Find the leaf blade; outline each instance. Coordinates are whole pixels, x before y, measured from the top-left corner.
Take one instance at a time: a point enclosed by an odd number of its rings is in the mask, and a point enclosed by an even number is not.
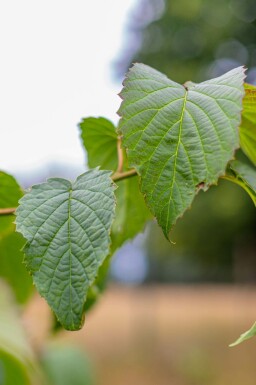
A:
[[[98,269],[108,254],[110,242],[110,228],[113,220],[115,203],[113,182],[110,177],[110,172],[93,169],[81,175],[73,184],[66,180],[58,178],[51,178],[45,183],[33,186],[30,193],[25,195],[20,201],[20,205],[17,211],[17,231],[21,232],[27,241],[25,248],[25,260],[28,270],[32,273],[35,284],[39,292],[47,301],[64,327],[70,330],[76,330],[82,327],[83,319],[83,308],[88,289],[95,279]]]
[[[90,168],[92,168],[100,166],[101,169],[111,170],[115,170],[117,167],[117,159],[116,155],[117,145],[117,136],[116,132],[115,127],[111,121],[102,117],[97,118],[93,117],[85,118],[79,124],[81,137],[83,144],[87,151],[88,155],[88,164]]]
[[[120,95],[123,100],[118,112],[121,117],[119,130],[123,137],[123,143],[126,148],[130,167],[135,167],[141,177],[141,191],[145,196],[146,202],[151,212],[155,215],[167,238],[171,227],[191,204],[198,190],[202,185],[205,190],[212,184],[216,183],[219,176],[224,174],[227,162],[233,157],[234,151],[239,146],[238,131],[242,106],[244,69],[240,67],[218,78],[199,84],[192,84],[187,88],[172,81],[158,71],[142,64],[135,64],[129,71],[124,83],[124,87]]]

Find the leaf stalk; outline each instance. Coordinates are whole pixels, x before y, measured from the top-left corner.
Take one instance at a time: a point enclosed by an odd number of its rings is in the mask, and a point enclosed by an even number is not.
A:
[[[123,156],[123,150],[121,146],[121,138],[119,137],[117,141],[117,148],[118,162],[117,173],[121,173],[123,170],[124,157]]]
[[[132,177],[137,175],[137,171],[135,169],[131,169],[131,170],[124,172],[115,172],[112,176],[112,180],[116,182],[117,181],[118,181]]]
[[[15,212],[16,208],[0,208],[0,215],[4,215],[13,214]]]

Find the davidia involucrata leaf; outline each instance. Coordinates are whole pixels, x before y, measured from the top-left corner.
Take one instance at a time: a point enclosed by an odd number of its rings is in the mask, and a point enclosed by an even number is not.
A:
[[[32,187],[31,191],[20,200],[20,205],[16,212],[17,216],[16,222],[18,231],[22,233],[27,241],[24,249],[27,268],[32,273],[35,284],[40,294],[45,297],[60,322],[66,329],[75,330],[81,328],[83,321],[83,309],[88,289],[95,279],[99,267],[109,253],[110,237],[110,231],[114,215],[115,202],[114,193],[114,185],[110,177],[111,172],[94,169],[82,174],[72,185],[68,180],[57,178],[51,178],[47,182]]]
[[[210,185],[216,183],[219,177],[224,174],[227,163],[232,159],[235,149],[239,147],[239,138],[238,129],[242,107],[244,71],[244,67],[239,67],[217,78],[197,84],[191,82],[181,85],[169,79],[158,71],[142,64],[135,64],[129,71],[121,95],[123,101],[119,110],[121,118],[119,130],[123,137],[123,144],[127,150],[129,165],[136,168],[137,172],[141,175],[141,190],[144,195],[148,206],[157,219],[167,238],[172,226],[191,204],[196,194],[200,188],[207,190]]]

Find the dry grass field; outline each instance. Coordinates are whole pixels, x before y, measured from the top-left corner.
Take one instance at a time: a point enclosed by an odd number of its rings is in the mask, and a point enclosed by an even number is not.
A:
[[[256,320],[256,287],[199,285],[197,286],[153,286],[138,288],[111,287],[88,316],[83,329],[78,332],[61,332],[53,339],[69,343],[75,343],[85,349],[89,356],[94,368],[97,385],[256,385],[256,338],[249,341],[235,348],[229,348],[228,344],[232,342]],[[30,337],[37,349],[41,349],[42,339],[46,339],[49,315],[48,309],[43,300],[37,298],[30,306],[24,318],[25,325],[30,332]],[[36,323],[41,320],[40,329]]]

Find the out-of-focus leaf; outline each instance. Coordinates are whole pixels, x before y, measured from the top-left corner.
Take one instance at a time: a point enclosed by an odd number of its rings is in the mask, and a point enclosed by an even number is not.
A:
[[[83,144],[86,149],[88,156],[88,164],[90,168],[94,168],[100,166],[101,169],[110,170],[114,171],[117,167],[118,160],[116,155],[117,153],[117,135],[115,131],[115,127],[112,122],[102,117],[97,118],[93,117],[89,117],[82,120],[79,126],[81,130],[81,136]]]
[[[112,227],[112,250],[113,252],[121,246],[127,240],[132,239],[140,232],[144,230],[147,221],[152,220],[152,215],[146,205],[143,197],[139,189],[139,183],[138,178],[136,175],[135,177],[126,179],[117,183],[118,188],[116,191],[117,204],[116,213],[116,218]]]
[[[12,385],[16,384],[21,385],[32,385],[28,374],[25,366],[14,356],[4,351],[0,350],[0,384],[3,385]]]
[[[124,87],[120,95],[123,100],[119,112],[121,119],[119,127],[127,153],[130,167],[135,167],[141,178],[141,190],[151,211],[157,218],[158,222],[167,238],[171,227],[176,221],[190,206],[195,196],[200,188],[207,190],[210,185],[216,184],[219,177],[224,174],[228,162],[232,159],[235,149],[239,147],[239,139],[238,128],[240,124],[242,106],[244,72],[244,68],[239,67],[217,78],[198,84],[190,84],[181,85],[169,79],[161,73],[143,64],[135,64],[129,71],[124,82]]]
[[[0,208],[13,208],[17,207],[19,199],[22,197],[23,193],[20,187],[14,178],[10,175],[0,170]],[[9,233],[13,232],[13,228],[12,224],[15,218],[14,215],[0,215],[0,238]]]
[[[59,321],[66,329],[73,330],[81,329],[83,322],[83,310],[86,297],[89,288],[95,280],[99,268],[109,253],[110,239],[110,229],[113,221],[115,206],[114,185],[110,177],[111,172],[93,169],[78,177],[73,184],[65,179],[57,178],[51,178],[47,182],[32,187],[31,191],[20,200],[20,205],[16,212],[17,216],[16,220],[17,230],[23,234],[27,241],[24,251],[27,268],[32,274],[34,282],[39,292],[47,301],[55,313]]]
[[[239,160],[240,161],[237,160],[230,162],[230,167],[233,172],[233,175],[229,173],[228,174],[224,176],[224,178],[233,182],[237,184],[243,188],[249,195],[253,201],[256,207],[256,170],[254,166],[251,166]]]
[[[36,385],[43,384],[43,377],[37,363],[34,355],[29,345],[26,335],[20,322],[20,315],[12,296],[8,289],[3,282],[0,282],[0,364],[0,384],[7,385],[24,385],[22,384]]]
[[[256,321],[251,328],[245,332],[241,334],[239,338],[236,341],[229,345],[231,347],[233,347],[243,342],[248,339],[252,338],[252,337],[256,336]]]
[[[0,276],[4,278],[10,285],[15,295],[18,302],[23,303],[27,301],[31,294],[33,290],[32,278],[28,273],[23,262],[23,253],[21,250],[25,243],[23,237],[19,234],[15,232],[15,227],[12,223],[13,231],[2,238],[0,237]]]
[[[17,204],[20,198],[22,197],[23,193],[20,187],[14,178],[10,175],[2,171],[0,171],[0,208],[8,208],[17,207]]]
[[[111,254],[109,254],[109,255],[105,260],[98,270],[97,277],[94,282],[90,287],[88,291],[87,298],[84,307],[85,312],[88,312],[94,305],[98,300],[100,296],[105,289],[107,283],[108,273],[110,265]]]
[[[230,165],[232,170],[236,173],[239,178],[243,179],[246,184],[256,193],[256,168],[247,164],[242,162],[243,161],[234,160],[236,161],[232,161]]]
[[[94,383],[92,379],[92,375],[90,365],[86,356],[81,350],[73,346],[70,346],[54,345],[47,348],[44,352],[42,359],[42,365],[48,378],[47,385],[91,385]]]
[[[4,278],[11,286],[15,294],[18,301],[22,303],[28,299],[33,289],[32,280],[25,268],[23,261],[23,254],[20,250],[24,246],[25,242],[21,235],[15,232],[15,225],[13,224],[15,217],[14,215],[0,215],[0,276]],[[23,193],[19,185],[13,177],[3,172],[0,172],[0,208],[17,207],[19,199],[22,197]]]
[[[242,121],[240,128],[240,145],[244,152],[252,162],[256,166],[256,87],[252,85],[245,84],[245,95],[243,101]]]

